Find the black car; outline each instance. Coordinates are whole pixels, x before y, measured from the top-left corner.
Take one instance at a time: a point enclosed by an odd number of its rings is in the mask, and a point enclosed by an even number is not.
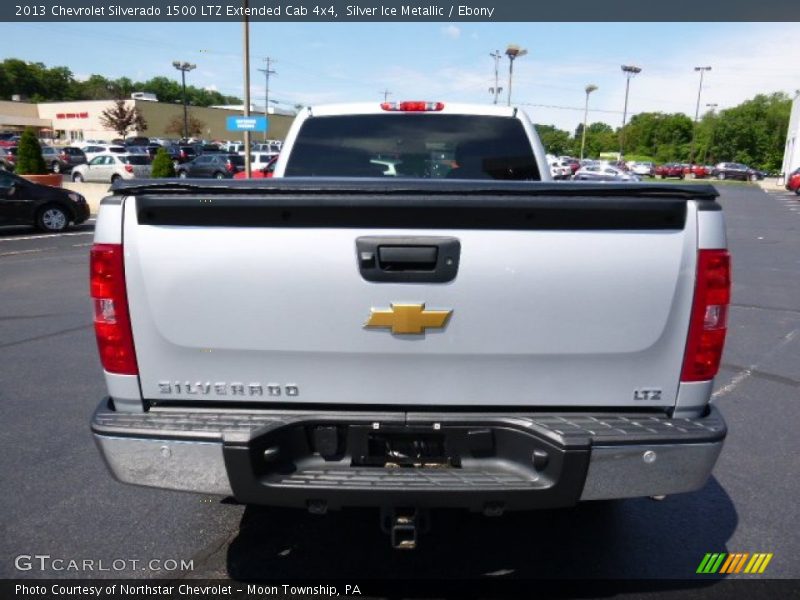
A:
[[[177,176],[181,178],[213,178],[220,179],[231,178],[238,172],[244,170],[244,157],[237,154],[215,154],[204,154],[185,164],[179,166],[176,170]]]
[[[715,177],[721,180],[730,179],[736,179],[746,181],[757,181],[763,178],[763,173],[740,163],[728,163],[724,162],[715,166],[713,173]]]
[[[84,222],[89,218],[90,210],[85,198],[80,194],[63,189],[34,183],[7,171],[0,170],[0,225],[18,225],[31,224],[44,231],[57,232],[65,230],[71,222],[77,225]]]
[[[198,151],[191,145],[183,144],[181,145],[174,145],[166,146],[166,149],[175,164],[176,169],[178,165],[190,162],[198,156]]]
[[[68,146],[59,149],[60,172],[68,172],[72,170],[72,168],[78,165],[87,163],[87,158],[83,150],[77,147]]]
[[[127,138],[123,142],[125,146],[148,146],[151,142],[149,137],[141,136],[135,136]]]

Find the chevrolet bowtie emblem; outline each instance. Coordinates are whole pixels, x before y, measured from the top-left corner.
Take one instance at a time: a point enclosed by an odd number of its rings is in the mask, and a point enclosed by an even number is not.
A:
[[[453,310],[425,310],[425,304],[392,304],[390,309],[371,309],[371,315],[365,325],[366,328],[391,328],[392,334],[423,334],[429,328],[444,328]]]

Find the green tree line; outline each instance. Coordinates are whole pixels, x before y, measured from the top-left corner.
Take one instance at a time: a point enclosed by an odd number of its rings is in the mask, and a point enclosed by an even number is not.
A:
[[[760,94],[734,107],[718,111],[707,111],[695,126],[692,119],[681,113],[668,114],[657,112],[640,113],[632,117],[625,127],[614,129],[605,123],[597,122],[589,124],[586,130],[585,157],[596,158],[602,152],[619,152],[623,132],[625,154],[627,159],[651,160],[659,163],[672,162],[714,164],[721,162],[740,162],[759,169],[775,171],[781,168],[791,107],[791,99],[787,94],[779,92],[767,95]],[[547,125],[536,125],[546,152],[556,155],[579,156],[583,126],[581,122],[573,133]]]
[[[68,67],[48,67],[42,63],[32,63],[13,58],[9,58],[0,62],[0,100],[10,100],[16,93],[33,102],[46,102],[129,98],[132,92],[143,91],[153,93],[158,97],[159,101],[171,103],[182,103],[182,89],[179,74],[176,70],[176,78],[155,77],[145,81],[134,81],[126,77],[110,79],[96,73],[83,80],[78,80]],[[206,106],[222,104],[240,104],[242,100],[234,96],[227,96],[215,91],[211,91],[187,85],[186,92],[188,103],[195,106]]]

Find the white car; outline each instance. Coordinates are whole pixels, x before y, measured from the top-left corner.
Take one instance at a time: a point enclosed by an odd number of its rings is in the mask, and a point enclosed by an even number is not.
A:
[[[103,154],[107,154],[111,153],[116,154],[128,154],[128,149],[121,145],[99,144],[92,145],[89,145],[83,148],[83,150],[89,163],[95,157]]]
[[[278,153],[276,152],[255,152],[251,154],[251,166],[253,170],[265,168],[269,163]]]
[[[616,181],[635,182],[642,181],[640,177],[633,173],[622,171],[621,169],[600,163],[583,166],[574,174],[574,179],[580,181]]]
[[[646,177],[655,177],[655,167],[654,163],[650,162],[632,162],[628,163],[628,167],[632,173],[639,176]]]
[[[149,156],[140,154],[116,154],[109,153],[96,156],[87,163],[74,168],[72,172],[72,181],[77,182],[114,182],[120,179],[129,179],[150,178],[152,168]]]

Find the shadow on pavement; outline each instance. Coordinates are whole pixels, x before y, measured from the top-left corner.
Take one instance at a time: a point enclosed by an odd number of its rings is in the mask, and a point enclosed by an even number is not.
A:
[[[692,578],[669,587],[696,586],[701,587],[719,580],[701,579],[694,574],[705,553],[723,551],[738,522],[734,505],[724,489],[712,478],[700,492],[673,496],[659,502],[649,499],[584,503],[574,508],[510,514],[494,518],[454,511],[432,511],[430,532],[421,536],[417,551],[392,550],[388,536],[380,530],[378,510],[355,509],[314,516],[300,510],[248,506],[243,514],[239,534],[228,547],[227,566],[229,577],[240,580],[277,579],[386,579],[571,578],[627,579],[634,578]],[[636,589],[664,588],[664,582],[649,584],[646,579],[636,583]]]

